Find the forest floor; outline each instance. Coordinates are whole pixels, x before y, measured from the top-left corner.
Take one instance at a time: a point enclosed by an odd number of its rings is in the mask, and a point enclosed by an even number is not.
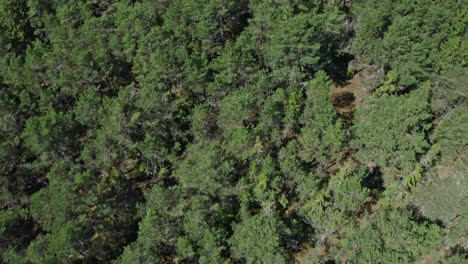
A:
[[[366,70],[362,70],[357,73],[350,79],[342,83],[335,83],[331,86],[332,102],[335,108],[337,113],[346,121],[352,122],[352,113],[361,106],[364,98],[368,96],[369,92],[369,88],[365,84],[365,76],[367,72]]]

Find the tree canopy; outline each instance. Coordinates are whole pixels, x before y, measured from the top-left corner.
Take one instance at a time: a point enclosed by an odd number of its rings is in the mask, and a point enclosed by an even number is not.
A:
[[[0,263],[12,264],[49,263],[142,263],[206,263],[428,263],[461,263],[468,257],[466,188],[467,148],[467,47],[468,7],[464,1],[404,0],[201,0],[92,0],[66,1],[0,0]]]

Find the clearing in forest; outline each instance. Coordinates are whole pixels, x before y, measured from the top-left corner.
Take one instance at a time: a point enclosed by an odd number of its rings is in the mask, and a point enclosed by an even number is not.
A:
[[[369,93],[369,87],[364,82],[366,71],[362,70],[355,74],[351,79],[346,81],[342,83],[333,83],[331,87],[332,101],[337,113],[341,116],[346,120],[351,121],[352,114],[355,110],[361,106],[363,100]]]

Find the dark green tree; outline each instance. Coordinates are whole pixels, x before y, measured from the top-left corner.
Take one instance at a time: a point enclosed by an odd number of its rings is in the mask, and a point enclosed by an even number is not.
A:
[[[268,215],[264,213],[245,217],[241,223],[235,225],[233,235],[229,241],[232,253],[235,258],[242,261],[243,259],[247,263],[286,263],[288,257],[282,244],[282,237],[286,231],[286,230],[280,219],[274,215]]]

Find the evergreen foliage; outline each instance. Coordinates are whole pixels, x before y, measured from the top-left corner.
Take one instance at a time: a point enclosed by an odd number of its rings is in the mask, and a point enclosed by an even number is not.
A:
[[[466,198],[467,138],[467,47],[468,7],[464,1],[402,0],[236,0],[91,0],[87,1],[39,0],[0,0],[0,263],[14,264],[47,263],[206,263],[423,263],[430,259],[435,263],[463,263],[468,247],[466,236],[468,207]],[[342,93],[352,93],[356,100],[343,107],[335,103]]]

